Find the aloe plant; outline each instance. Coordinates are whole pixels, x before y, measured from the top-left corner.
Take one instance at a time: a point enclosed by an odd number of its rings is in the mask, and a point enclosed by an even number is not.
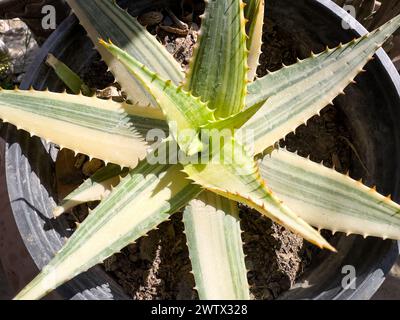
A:
[[[384,42],[400,26],[400,17],[395,18],[371,33],[334,49],[330,49],[260,78],[254,79],[260,54],[264,5],[262,0],[247,0],[247,8],[241,0],[207,0],[199,38],[188,72],[184,73],[179,66],[157,41],[133,18],[110,0],[68,0],[69,4],[132,103],[120,103],[85,96],[31,91],[0,90],[0,117],[22,129],[66,148],[104,160],[108,165],[82,184],[55,209],[55,215],[59,215],[78,204],[96,200],[102,200],[39,275],[17,295],[15,299],[34,299],[42,297],[58,286],[95,265],[152,230],[182,208],[186,236],[197,290],[201,299],[249,299],[249,294],[237,202],[242,202],[322,248],[336,251],[313,227],[385,238],[400,239],[400,205],[345,175],[284,150],[271,147],[279,140],[318,113],[349,85]],[[205,154],[205,161],[181,161],[177,163],[152,163],[163,152],[171,152],[170,143],[176,143],[185,159],[197,160]],[[171,134],[156,146],[144,138],[153,127]],[[222,137],[204,132],[224,133]]]

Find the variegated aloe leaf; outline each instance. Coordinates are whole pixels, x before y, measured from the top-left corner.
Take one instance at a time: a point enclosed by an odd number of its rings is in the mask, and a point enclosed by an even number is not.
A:
[[[207,108],[207,104],[203,102],[198,98],[193,97],[190,93],[183,90],[182,87],[178,87],[169,80],[164,80],[158,75],[139,62],[133,57],[110,42],[101,41],[102,45],[126,67],[142,84],[155,99],[160,108],[162,109],[167,119],[171,133],[183,151],[189,155],[189,156],[202,151],[203,145],[198,136],[200,126],[215,120],[213,111]]]
[[[204,192],[196,199],[191,201],[184,210],[183,219],[187,241],[192,262],[193,273],[195,278],[196,286],[200,299],[249,299],[249,290],[247,282],[247,274],[241,237],[240,220],[236,202],[227,199],[210,192]],[[79,188],[66,197],[55,211],[57,216],[74,206],[88,201],[101,200],[110,193],[111,187],[120,181],[120,174],[125,174],[118,166],[108,165],[82,184]]]
[[[400,205],[381,195],[373,188],[366,187],[360,182],[354,180],[347,176],[289,152],[281,149],[281,150],[273,152],[271,156],[266,156],[260,165],[260,169],[262,176],[278,196],[292,209],[299,213],[300,217],[312,225],[321,229],[327,229],[335,232],[340,231],[350,234],[354,233],[366,236],[377,236],[383,238],[400,239]]]
[[[88,86],[84,83],[80,77],[67,66],[53,55],[49,54],[46,60],[46,62],[55,72],[58,76],[64,83],[74,94],[78,94],[82,93],[82,94],[90,97],[93,93]]]
[[[335,249],[313,228],[295,214],[274,195],[266,186],[260,175],[253,159],[248,156],[243,147],[231,137],[217,152],[213,151],[212,159],[207,163],[197,164],[189,164],[184,167],[184,171],[194,182],[215,193],[235,201],[241,202],[253,208],[274,221],[286,227],[292,231],[300,235],[307,240],[322,248],[326,248],[334,251]]]
[[[215,239],[221,240],[221,234],[225,240],[213,243],[204,243],[195,253],[200,254],[205,251],[209,254],[215,249],[220,249],[214,257],[219,257],[215,264],[218,264],[220,273],[212,269],[208,269],[209,272],[203,273],[201,280],[197,278],[198,271],[195,275],[198,283],[199,296],[203,298],[218,297],[222,297],[234,299],[239,299],[248,298],[248,289],[243,250],[241,240],[241,235],[237,212],[237,207],[236,203],[212,194],[206,198],[216,199],[212,204],[202,208],[203,215],[200,216],[195,213],[197,206],[190,206],[191,210],[185,210],[185,223],[188,230],[187,232],[189,244],[193,242],[193,236],[197,235],[196,230],[203,233],[204,229],[188,222],[200,219],[203,222],[213,226],[214,233],[213,234]],[[119,176],[109,177],[108,174],[115,174],[112,169],[105,168],[90,179],[85,182],[82,186],[67,197],[56,210],[58,215],[70,207],[83,202],[96,199],[100,200],[113,184],[119,181]],[[196,256],[193,259],[193,265],[204,264],[208,264],[206,260],[198,261],[202,257]],[[227,281],[220,281],[219,286],[213,285],[213,278],[229,280]],[[230,212],[234,215],[225,214],[223,210]],[[221,294],[216,295],[216,287]],[[223,259],[227,254],[229,259]]]
[[[146,132],[151,128],[165,128],[165,122],[161,113],[157,109],[136,106],[104,100],[92,97],[36,91],[10,90],[0,90],[0,118],[16,126],[27,131],[32,135],[36,135],[71,150],[123,166],[133,167],[146,155],[146,151],[149,146],[144,139]]]
[[[218,299],[229,300],[244,299],[249,300],[249,289],[241,236],[240,222],[237,204],[233,201],[224,198],[210,192],[204,192],[196,199],[191,201],[186,207],[183,217],[185,228],[185,232],[189,249],[196,286],[200,299],[205,300]]]
[[[264,13],[264,0],[245,0],[246,5],[245,10],[245,16],[248,21],[246,28],[247,33],[248,37],[247,43],[247,47],[249,51],[248,58],[248,63],[249,69],[248,74],[248,78],[251,82],[256,76],[257,68],[259,64],[259,58],[261,54],[262,40],[263,31]]]
[[[178,121],[178,130],[193,129],[197,132],[199,124],[204,123],[208,123],[214,120],[213,115],[207,108],[205,114],[200,113],[203,104],[197,98],[194,102],[199,104],[193,108],[192,97],[189,95],[183,93],[183,91],[178,88],[174,88],[172,84],[163,82],[152,73],[149,73],[145,76],[147,77],[146,84],[157,99],[157,101],[160,106],[165,112],[170,121]],[[142,66],[137,64],[133,59],[111,44],[105,44],[112,50],[114,55],[118,57],[132,72],[142,72],[146,69]],[[239,288],[235,288],[240,292],[233,292],[231,296],[237,295],[236,298],[242,297],[244,293],[243,292],[249,288],[246,286]],[[245,121],[257,110],[248,110],[244,114],[240,119],[241,121]],[[242,279],[246,277],[245,269],[238,265],[236,271],[242,275]],[[235,230],[232,230],[233,234],[222,235],[226,237],[227,242],[232,240],[232,236],[235,235]],[[243,255],[243,249],[239,247],[235,247],[238,251],[234,255],[239,256]],[[172,105],[168,108],[165,108],[165,101],[174,103],[177,100],[177,105]],[[180,126],[179,118],[182,114],[187,118],[182,120],[183,126]],[[237,279],[230,279],[232,280],[225,285],[236,284],[237,286]],[[159,83],[159,87],[157,88],[150,89],[151,85],[156,85],[157,80]],[[201,151],[200,149],[196,149],[192,150],[188,150],[189,155],[194,152]],[[220,259],[220,263],[228,264],[229,260]],[[171,88],[171,92],[165,92],[165,90]],[[192,144],[191,141],[188,141],[191,148]],[[195,237],[196,233],[189,236]],[[164,99],[162,95],[168,95]],[[220,229],[218,230],[225,232],[225,230]],[[187,120],[187,124],[183,123]],[[179,144],[182,148],[182,143]],[[186,109],[189,105],[190,108]]]
[[[205,101],[209,101],[209,106],[216,110],[219,121],[206,124],[202,129],[225,129],[229,125],[241,126],[242,122],[248,120],[245,116],[236,114],[244,107],[244,98],[246,87],[247,55],[242,4],[239,0],[207,1],[198,42],[186,78],[185,88],[200,96]],[[244,264],[244,257],[237,206],[236,202],[225,199],[215,194],[205,193],[202,197],[194,200],[187,206],[183,216],[190,255],[197,289],[201,299],[248,299],[247,271]],[[256,112],[255,108],[246,112],[249,117]],[[204,242],[205,238],[214,240]],[[209,263],[211,257],[215,263]]]
[[[195,96],[199,96],[209,102],[210,108],[215,109],[217,117],[226,117],[238,112],[244,107],[247,81],[247,54],[246,43],[245,22],[243,9],[244,5],[241,0],[208,0],[206,6],[198,41],[186,78],[185,89],[192,92]]]
[[[193,187],[181,171],[182,167],[178,165],[151,165],[143,161],[127,175],[105,200],[94,210],[89,215],[74,233],[64,246],[34,280],[29,284],[17,295],[15,299],[39,299],[58,286],[95,265],[102,262],[108,257],[149,232],[184,205],[201,191],[200,187]]]
[[[210,130],[214,129],[219,130],[233,130],[241,128],[245,123],[251,119],[262,106],[263,106],[264,102],[256,104],[242,111],[224,119],[220,119],[213,121],[201,126],[202,129],[206,129]]]
[[[112,0],[67,0],[69,5],[77,16],[80,22],[99,51],[103,59],[111,70],[119,83],[130,99],[143,105],[154,104],[153,99],[147,93],[147,92],[132,74],[102,46],[97,46],[99,38],[110,39],[118,46],[122,48],[142,63],[158,73],[161,77],[172,80],[176,84],[183,80],[184,75],[180,66],[158,41],[139,24],[136,19],[123,10]]]
[[[245,124],[243,130],[251,130],[254,134],[255,142],[254,149],[256,153],[260,153],[265,149],[287,135],[316,114],[327,105],[351,83],[367,62],[372,59],[374,53],[400,25],[400,15],[381,27],[367,35],[333,49],[328,49],[324,52],[272,73],[252,83],[249,87],[249,94],[246,101],[248,107],[268,99],[266,104],[260,109],[252,119]]]
[[[95,201],[102,200],[111,193],[112,188],[119,184],[121,177],[124,177],[128,172],[127,168],[122,169],[119,165],[110,164],[99,170],[76,189],[64,198],[62,202],[53,211],[55,217],[59,216],[70,209],[80,204]]]

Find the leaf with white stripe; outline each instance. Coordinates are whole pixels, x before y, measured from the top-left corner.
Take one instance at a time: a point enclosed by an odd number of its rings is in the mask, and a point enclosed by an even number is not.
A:
[[[189,93],[183,90],[182,88],[175,85],[169,80],[164,80],[157,74],[151,71],[144,65],[139,62],[133,57],[110,42],[108,43],[102,40],[101,44],[128,69],[130,73],[136,77],[154,98],[166,117],[169,125],[170,131],[182,150],[190,156],[198,152],[202,151],[203,145],[198,136],[199,128],[203,125],[215,120],[213,111],[207,108],[207,104],[201,101],[200,98],[196,98]]]
[[[263,106],[263,102],[252,106],[242,111],[224,119],[219,119],[208,123],[202,126],[202,129],[214,130],[213,129],[222,131],[223,130],[228,130],[232,131],[240,128],[255,115],[258,110]]]
[[[204,192],[196,199],[191,201],[184,210],[183,219],[185,230],[196,286],[200,299],[205,300],[219,299],[220,300],[249,300],[249,286],[247,280],[247,274],[241,236],[240,221],[237,203],[210,192]]]
[[[63,247],[35,279],[24,288],[15,298],[21,300],[41,298],[58,286],[95,265],[102,262],[110,256],[149,232],[162,222],[168,220],[170,216],[194,197],[201,191],[200,187],[194,187],[181,171],[182,167],[178,165],[151,165],[144,161],[139,166],[132,170],[100,205],[92,211]]]
[[[248,58],[248,63],[249,69],[248,74],[248,78],[251,82],[256,76],[257,68],[259,64],[259,58],[262,52],[261,50],[262,44],[263,27],[264,19],[264,11],[265,7],[264,0],[245,0],[246,5],[245,10],[245,17],[248,21],[246,26],[246,30],[248,37],[247,43],[247,47],[249,51]]]
[[[253,159],[249,157],[243,147],[233,139],[225,143],[219,152],[213,152],[213,156],[208,163],[186,165],[183,170],[194,182],[211,191],[225,197],[245,204],[258,211],[267,217],[293,231],[312,243],[322,248],[326,248],[334,251],[335,249],[314,229],[307,223],[296,215],[273,194],[266,186],[260,175]]]
[[[272,73],[252,83],[248,88],[249,94],[246,101],[248,107],[268,99],[265,104],[242,129],[254,131],[255,144],[254,149],[256,154],[261,152],[294,130],[313,116],[317,114],[350,84],[368,61],[372,59],[373,55],[400,25],[400,15],[378,29],[365,36],[333,49],[328,49],[324,52]]]
[[[238,112],[243,109],[246,91],[247,81],[247,55],[244,10],[243,11],[244,3],[240,0],[207,0],[198,41],[186,78],[185,89],[192,92],[195,96],[199,96],[209,102],[210,108],[215,109],[217,117],[226,117]]]
[[[380,195],[375,189],[365,186],[360,182],[354,180],[347,176],[289,152],[281,149],[264,158],[260,165],[260,169],[262,176],[268,184],[283,201],[302,218],[310,224],[318,228],[357,234],[375,236],[383,238],[400,239],[400,205],[394,202],[388,197]]]
[[[204,125],[202,129],[226,129],[231,130],[238,127],[256,112],[255,107],[244,115],[236,115],[244,106],[244,98],[246,87],[247,55],[242,3],[238,0],[227,0],[215,1],[207,1],[198,41],[186,78],[185,89],[190,90],[205,101],[209,101],[210,108],[215,109],[219,119]],[[243,249],[241,243],[240,221],[237,212],[237,203],[211,193],[205,192],[203,196],[190,202],[184,213],[184,222],[197,290],[201,299],[248,299],[247,272],[244,263]]]
[[[103,59],[111,70],[119,83],[123,89],[132,100],[143,105],[150,103],[155,105],[153,100],[139,82],[130,74],[127,69],[103,47],[98,45],[99,38],[110,39],[118,46],[122,48],[139,61],[150,68],[156,71],[164,78],[172,80],[175,84],[179,84],[183,80],[184,76],[183,72],[180,66],[158,41],[142,26],[138,22],[136,18],[132,17],[129,13],[122,9],[112,0],[67,0],[67,2],[87,32],[93,43],[95,44]]]
[[[87,202],[102,200],[111,193],[112,188],[119,184],[121,176],[125,176],[128,172],[127,168],[122,169],[119,165],[110,164],[99,170],[89,178],[82,183],[79,187],[65,197],[61,203],[54,209],[53,213],[55,217],[57,217],[74,207]]]
[[[146,151],[149,146],[144,139],[149,129],[158,128],[166,129],[164,117],[160,111],[154,108],[140,107],[91,97],[30,90],[0,90],[0,117],[3,121],[11,123],[20,129],[26,130],[32,135],[38,136],[68,149],[123,166],[133,167],[146,155]]]

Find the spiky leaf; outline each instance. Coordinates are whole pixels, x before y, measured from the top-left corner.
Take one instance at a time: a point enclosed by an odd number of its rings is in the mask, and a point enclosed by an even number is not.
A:
[[[121,176],[125,176],[128,172],[128,168],[121,169],[121,166],[110,164],[99,170],[76,189],[64,198],[62,202],[54,210],[54,216],[58,216],[72,208],[80,204],[94,201],[103,200],[120,181]]]
[[[218,152],[213,151],[213,158],[207,163],[186,165],[184,171],[194,182],[211,191],[232,200],[244,203],[260,212],[262,214],[286,227],[311,242],[322,248],[334,249],[320,234],[295,214],[276,197],[264,184],[252,158],[249,157],[243,147],[233,139],[224,144]]]
[[[204,125],[202,129],[221,129],[231,125],[234,130],[234,125],[239,126],[248,119],[244,115],[230,116],[243,109],[246,84],[246,51],[244,35],[244,22],[241,1],[235,0],[222,1],[211,1],[207,3],[197,46],[187,74],[185,88],[200,96],[205,101],[209,101],[209,106],[216,110],[217,116],[227,118]],[[246,277],[247,272],[242,260],[243,252],[240,239],[240,229],[237,211],[237,204],[219,196],[207,193],[200,199],[193,200],[186,209],[184,215],[185,227],[195,280],[200,297],[206,299],[221,297],[235,299],[248,298],[248,287]],[[211,255],[219,260],[214,264],[210,264],[207,258]],[[216,241],[203,242],[204,237],[212,238]],[[253,114],[251,110],[246,113],[248,117]]]
[[[150,165],[144,160],[138,167],[132,170],[103,202],[93,211],[89,215],[48,265],[42,270],[40,274],[17,295],[15,299],[37,299],[45,295],[56,287],[104,260],[108,257],[139,238],[145,235],[159,224],[167,219],[182,206],[199,193],[200,188],[195,188],[182,174],[180,165]]]
[[[322,229],[374,236],[383,238],[400,239],[400,205],[377,193],[375,189],[364,186],[361,182],[355,181],[348,176],[339,173],[333,170],[284,150],[274,151],[271,156],[266,156],[259,167],[263,177],[278,196],[292,209],[299,213],[300,217],[312,225]]]
[[[135,166],[139,159],[143,158],[149,145],[144,139],[147,131],[151,128],[165,128],[163,117],[158,110],[98,99],[93,97],[54,93],[50,92],[14,90],[0,90],[0,117],[3,121],[12,123],[18,128],[26,130],[32,135],[38,136],[79,153],[81,153],[123,166]]]
[[[248,63],[249,69],[248,74],[248,78],[251,82],[256,76],[257,69],[259,62],[259,58],[261,54],[262,40],[263,31],[264,13],[264,0],[245,0],[246,5],[245,10],[245,16],[248,21],[246,28],[247,33],[248,37],[247,43],[247,47],[249,51],[248,58]]]
[[[180,87],[175,86],[170,80],[164,80],[158,75],[148,69],[134,58],[113,44],[101,41],[102,45],[128,69],[142,84],[154,98],[159,106],[163,111],[167,119],[171,133],[183,151],[191,155],[196,153],[202,151],[202,144],[198,137],[198,133],[200,126],[214,120],[214,113],[198,98],[193,97],[190,93],[186,92]]]
[[[185,232],[189,249],[196,286],[200,299],[204,300],[217,299],[226,299],[230,300],[243,299],[249,300],[249,287],[247,281],[246,270],[241,235],[240,222],[238,210],[236,203],[210,192],[204,192],[196,199],[191,201],[186,207],[183,217],[185,228]]]
[[[246,44],[245,23],[243,9],[243,2],[240,0],[209,0],[206,4],[206,8],[203,17],[198,43],[187,74],[186,79],[185,90],[192,91],[195,96],[199,96],[209,102],[210,108],[216,109],[216,117],[226,117],[238,112],[244,107],[244,101],[246,92],[247,76],[247,53]]]
[[[218,130],[233,130],[241,128],[247,121],[252,118],[255,114],[263,105],[263,103],[259,103],[252,106],[242,111],[224,119],[219,119],[208,123],[202,126],[202,129],[206,129],[211,130],[215,129]]]
[[[249,87],[249,94],[246,101],[248,107],[268,99],[266,103],[251,120],[246,123],[242,130],[250,130],[254,133],[255,143],[254,149],[255,153],[259,153],[285,136],[316,114],[327,105],[350,84],[364,66],[373,56],[376,51],[400,25],[400,15],[381,27],[367,35],[334,49],[328,49],[324,52],[273,73],[255,81]]]
[[[163,78],[170,79],[176,84],[183,80],[184,75],[180,66],[158,41],[139,24],[136,18],[132,17],[129,13],[123,10],[112,0],[67,0],[69,5],[77,16],[93,42],[97,47],[103,59],[111,70],[123,89],[133,101],[145,106],[149,103],[154,104],[153,100],[132,74],[102,46],[97,46],[99,38],[111,39],[113,43],[122,48],[139,61],[153,70],[156,70]]]

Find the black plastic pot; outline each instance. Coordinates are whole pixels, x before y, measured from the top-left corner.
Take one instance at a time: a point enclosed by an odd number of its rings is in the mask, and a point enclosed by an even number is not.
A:
[[[380,192],[391,193],[399,202],[400,171],[397,165],[400,161],[400,78],[390,60],[383,51],[379,51],[375,60],[367,65],[367,72],[358,78],[358,84],[346,90],[347,95],[335,99],[335,105],[343,110],[347,118],[353,141],[370,171],[369,183],[376,183]],[[13,217],[27,250],[38,268],[42,268],[62,245],[63,237],[68,236],[65,221],[51,219],[51,210],[55,203],[53,166],[56,149],[37,139],[29,139],[27,134],[7,125],[6,135],[5,170]],[[332,240],[340,253],[336,254],[323,253],[292,289],[283,295],[281,299],[369,299],[379,287],[399,254],[399,242],[338,234]],[[353,20],[353,30],[343,30],[341,20],[348,15],[329,0],[268,0],[267,5],[268,15],[278,26],[316,51],[322,50],[325,44],[333,46],[366,32],[361,25]],[[52,90],[59,90],[63,85],[43,62],[48,52],[52,52],[77,71],[84,67],[93,56],[92,45],[87,39],[74,17],[70,17],[55,31],[42,48],[23,83],[25,88],[31,85],[40,90],[48,86]],[[68,299],[122,299],[127,298],[118,285],[99,267],[95,267],[57,289],[58,296]],[[347,265],[355,266],[356,273],[356,289],[342,288],[342,268]],[[353,173],[359,174],[358,162],[354,160]],[[5,269],[12,267],[12,261],[3,264]]]

